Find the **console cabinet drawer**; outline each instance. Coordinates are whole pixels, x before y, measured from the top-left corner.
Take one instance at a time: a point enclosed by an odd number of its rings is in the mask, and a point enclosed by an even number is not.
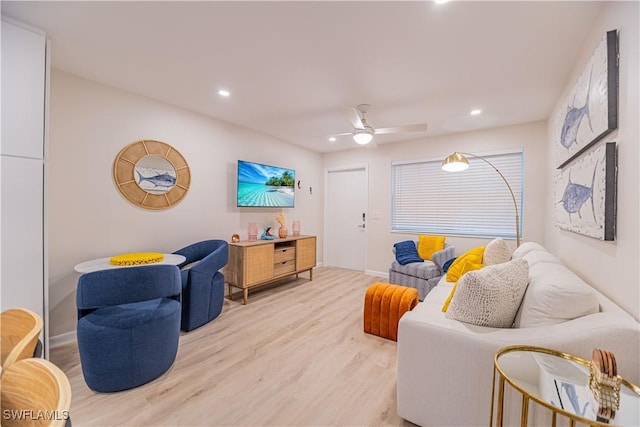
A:
[[[282,262],[295,260],[295,252],[296,252],[294,247],[290,247],[286,248],[278,248],[274,250],[274,264],[282,263]]]
[[[277,276],[289,273],[291,273],[295,272],[295,260],[291,259],[293,260],[284,261],[280,263],[275,263],[274,266],[274,273],[273,271],[274,276]]]

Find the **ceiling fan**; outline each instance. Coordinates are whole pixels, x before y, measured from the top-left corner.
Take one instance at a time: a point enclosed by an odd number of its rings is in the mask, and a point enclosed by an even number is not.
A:
[[[352,132],[330,135],[333,137],[348,135],[352,135],[354,141],[361,145],[365,145],[371,142],[374,135],[410,132],[423,132],[427,130],[427,123],[381,128],[374,128],[369,125],[366,120],[366,114],[371,106],[367,104],[361,104],[356,107],[349,109],[350,116],[349,118],[354,127]]]

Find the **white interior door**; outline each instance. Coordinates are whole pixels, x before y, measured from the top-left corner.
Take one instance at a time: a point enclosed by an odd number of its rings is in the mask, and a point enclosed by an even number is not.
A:
[[[365,271],[366,265],[366,238],[367,214],[367,168],[363,166],[336,170],[328,170],[325,174],[326,179],[325,218],[325,264],[329,266],[361,271]]]

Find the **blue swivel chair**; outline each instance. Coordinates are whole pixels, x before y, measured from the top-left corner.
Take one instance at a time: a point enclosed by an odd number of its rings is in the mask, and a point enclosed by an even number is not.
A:
[[[99,392],[113,392],[133,388],[151,381],[161,375],[170,368],[176,357],[180,332],[180,297],[181,285],[179,268],[173,265],[150,265],[105,270],[84,274],[79,278],[77,292],[78,323],[77,328],[77,339],[83,374],[88,387]]]
[[[178,266],[182,269],[181,273],[182,283],[182,309],[181,330],[190,331],[203,325],[214,319],[221,313],[224,300],[224,277],[220,270],[228,263],[228,243],[223,240],[207,240],[190,245],[173,253],[185,256],[186,260]]]

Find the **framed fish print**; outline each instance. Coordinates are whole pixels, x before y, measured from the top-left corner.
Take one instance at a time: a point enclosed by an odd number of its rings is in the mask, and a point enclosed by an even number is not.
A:
[[[616,216],[616,176],[617,158],[615,142],[608,142],[597,147],[563,169],[556,174],[554,186],[555,216],[557,226],[561,229],[570,231],[602,240],[610,241],[615,240]]]
[[[153,194],[163,194],[171,190],[175,184],[177,179],[177,173],[169,161],[163,157],[156,155],[146,155],[136,162],[134,169],[134,177],[139,187],[148,193]]]
[[[150,140],[141,140],[132,143],[123,148],[115,159],[113,172],[114,180],[119,191],[125,198],[134,204],[143,208],[157,210],[169,208],[183,199],[189,189],[190,181],[190,172],[188,164],[182,155],[170,145],[160,141]]]
[[[556,140],[556,164],[558,169],[562,168],[610,132],[618,127],[618,34],[616,29],[605,34],[565,101],[565,108],[561,108],[554,120],[554,140]]]

